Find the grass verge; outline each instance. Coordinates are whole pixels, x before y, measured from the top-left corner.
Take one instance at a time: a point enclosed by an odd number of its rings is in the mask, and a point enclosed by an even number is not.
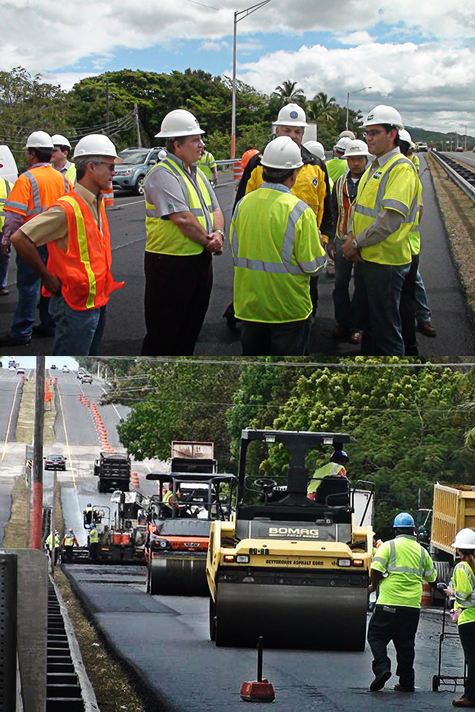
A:
[[[36,378],[36,371],[32,370],[30,379],[24,383],[15,436],[17,442],[28,444],[33,443],[35,404]],[[44,445],[49,445],[55,441],[54,432],[54,426],[56,415],[56,410],[54,406],[54,398],[49,403],[45,405],[44,422],[44,430],[43,441]]]

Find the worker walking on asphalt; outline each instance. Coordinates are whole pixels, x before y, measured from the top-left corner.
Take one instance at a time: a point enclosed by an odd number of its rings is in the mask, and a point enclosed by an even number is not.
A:
[[[71,190],[72,186],[68,179],[52,167],[50,163],[54,146],[51,137],[45,131],[34,131],[28,138],[26,143],[28,170],[19,176],[9,196],[4,208],[6,215],[2,238],[2,252],[9,255],[12,235],[17,233],[20,227],[27,229],[27,225],[37,216],[44,211],[63,195]],[[0,338],[0,347],[29,344],[32,335],[52,337],[55,332],[55,324],[49,312],[50,299],[43,294],[40,298],[40,325],[34,326],[40,281],[37,271],[21,255],[17,254],[17,275],[18,303],[9,333]],[[41,264],[43,268],[48,258],[48,248],[44,243],[37,247],[33,246],[35,264]]]
[[[0,240],[1,238],[5,221],[5,215],[4,206],[13,187],[13,184],[3,178],[0,178]],[[9,265],[9,253],[0,249],[0,296],[6,296],[10,293],[6,288],[8,267]]]
[[[111,271],[111,244],[109,227],[102,196],[104,192],[110,191],[116,162],[120,162],[114,144],[107,136],[92,134],[80,139],[74,150],[77,181],[74,191],[60,199],[48,210],[31,221],[12,236],[12,242],[20,258],[32,268],[41,279],[46,290],[51,293],[50,311],[56,325],[53,355],[97,355],[106,323],[107,304],[111,293],[125,284],[114,281]],[[46,267],[39,258],[36,246],[48,246],[49,256]]]
[[[196,164],[203,150],[202,131],[196,118],[188,111],[180,109],[171,112],[163,119],[158,137],[165,139],[167,157],[151,169],[145,180],[146,216],[145,277],[145,318],[147,333],[143,341],[142,355],[192,355],[208,308],[213,280],[212,255],[222,255],[225,221],[210,182]]]
[[[52,166],[61,173],[74,185],[76,181],[76,165],[68,160],[68,154],[71,149],[71,145],[68,139],[64,136],[59,134],[52,135],[52,139],[54,147],[51,160]]]
[[[60,538],[57,530],[54,531],[54,538],[51,531],[45,541],[46,548],[47,548],[50,559],[52,566],[57,566],[60,550]]]
[[[372,668],[375,676],[370,686],[371,691],[380,691],[391,676],[391,661],[387,654],[387,646],[392,639],[396,649],[397,661],[396,675],[400,678],[394,689],[403,692],[413,692],[415,680],[413,664],[415,653],[415,638],[419,621],[423,579],[435,586],[437,576],[433,563],[428,553],[416,540],[414,533],[414,518],[404,511],[395,517],[393,524],[395,538],[383,543],[373,557],[371,565],[371,582],[368,590],[369,594],[378,591],[379,595],[368,629],[368,640],[373,656]]]
[[[467,667],[467,677],[465,683],[464,694],[458,699],[453,700],[452,706],[462,708],[475,708],[475,533],[472,529],[466,528],[458,532],[452,545],[458,551],[461,560],[455,566],[449,587],[445,589],[446,595],[455,597],[454,609],[452,615],[456,621]]]
[[[88,537],[88,541],[89,553],[91,561],[97,561],[98,557],[99,539],[99,534],[94,523],[92,523],[89,530]]]
[[[404,356],[404,344],[399,310],[401,293],[405,278],[411,266],[412,255],[409,236],[415,225],[419,209],[418,195],[420,182],[413,165],[400,151],[398,130],[404,128],[399,112],[392,107],[381,105],[374,108],[368,115],[364,124],[368,129],[366,138],[369,150],[376,158],[360,180],[351,229],[341,250],[346,258],[355,262],[355,299],[358,327],[363,330],[361,355]]]
[[[67,563],[72,563],[73,551],[74,546],[79,547],[78,541],[75,535],[73,528],[69,528],[67,534],[66,532],[63,538],[61,544],[64,550]]]
[[[218,176],[217,165],[213,155],[204,148],[201,157],[196,164],[206,176],[215,188],[218,182]]]
[[[234,306],[237,318],[243,321],[241,336],[243,355],[303,355],[307,347],[313,319],[309,284],[311,275],[319,272],[325,266],[325,257],[314,212],[307,204],[291,193],[297,177],[297,171],[303,164],[299,146],[289,136],[282,136],[269,143],[264,151],[261,162],[264,181],[260,188],[245,196],[237,205],[231,223],[230,240],[234,263]]]

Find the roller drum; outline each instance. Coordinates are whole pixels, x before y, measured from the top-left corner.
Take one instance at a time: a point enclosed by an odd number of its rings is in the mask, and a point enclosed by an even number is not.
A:
[[[155,595],[209,595],[206,577],[206,558],[185,558],[153,557],[151,564],[149,582],[150,594]]]

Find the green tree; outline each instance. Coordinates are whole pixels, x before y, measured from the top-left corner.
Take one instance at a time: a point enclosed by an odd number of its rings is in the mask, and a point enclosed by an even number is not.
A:
[[[281,85],[277,86],[272,95],[280,100],[282,106],[288,103],[296,103],[305,106],[306,98],[304,92],[301,88],[296,89],[298,82],[293,82],[289,80],[284,80]]]

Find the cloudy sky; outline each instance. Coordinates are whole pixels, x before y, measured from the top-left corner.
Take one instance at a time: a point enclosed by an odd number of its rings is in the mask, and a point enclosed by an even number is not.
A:
[[[370,87],[349,97],[350,107],[367,111],[379,103],[391,104],[399,109],[406,124],[436,130],[475,133],[475,0],[318,0],[271,0],[268,4],[238,22],[238,78],[266,93],[270,93],[285,80],[297,81],[309,98],[322,90],[345,106],[348,92]],[[214,74],[232,75],[233,14],[254,5],[258,0],[150,0],[143,3],[129,0],[0,0],[4,41],[0,62],[0,69],[7,70],[19,65],[69,89],[78,79],[105,71],[126,68],[162,72],[201,68]]]

